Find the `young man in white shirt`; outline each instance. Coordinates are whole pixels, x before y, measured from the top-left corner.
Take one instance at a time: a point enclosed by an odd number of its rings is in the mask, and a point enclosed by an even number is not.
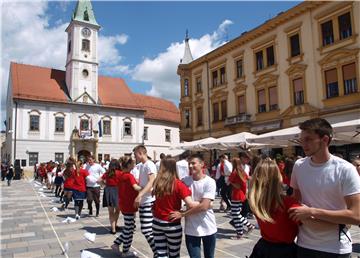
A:
[[[217,167],[216,178],[218,178],[219,182],[218,186],[221,188],[220,192],[222,199],[220,202],[220,210],[224,210],[224,208],[222,203],[223,201],[227,204],[226,210],[230,212],[231,206],[231,201],[230,203],[231,195],[231,186],[228,180],[228,179],[232,172],[232,165],[230,161],[228,160],[228,156],[226,155],[221,155],[220,158],[220,162]]]
[[[189,172],[189,167],[187,159],[188,157],[189,156],[187,151],[180,155],[180,160],[176,162],[176,167],[177,173],[179,177],[180,181],[181,180],[185,177],[190,175]]]
[[[87,200],[89,212],[89,215],[92,215],[92,204],[93,200],[95,202],[96,212],[96,217],[100,216],[99,215],[100,203],[100,186],[97,182],[105,172],[105,170],[100,164],[96,163],[95,164],[95,160],[93,156],[89,156],[85,168],[89,173],[89,178],[88,176],[86,180],[87,194]]]
[[[140,166],[139,177],[139,184],[142,188],[134,202],[135,207],[139,207],[139,212],[141,227],[141,232],[145,237],[151,248],[156,258],[157,254],[153,235],[152,224],[153,222],[152,207],[154,200],[155,200],[151,193],[154,180],[155,180],[157,172],[156,165],[149,159],[148,159],[146,147],[143,145],[139,145],[134,148],[134,153],[137,161],[139,161],[143,164]]]
[[[172,220],[176,220],[185,217],[185,239],[187,248],[190,258],[201,258],[201,241],[203,242],[204,258],[214,258],[216,239],[216,235],[217,229],[215,217],[212,207],[212,202],[214,201],[216,192],[216,185],[215,180],[203,173],[204,162],[202,156],[194,154],[189,159],[189,168],[191,176],[187,176],[182,180],[191,190],[193,200],[198,202],[200,204],[184,212],[171,212],[169,218]]]
[[[297,254],[297,258],[338,258],[343,257],[350,258],[352,251],[352,246],[350,233],[347,225],[360,225],[360,179],[354,167],[348,162],[340,158],[330,154],[328,147],[331,141],[333,134],[332,126],[324,119],[318,118],[314,118],[299,124],[299,128],[301,129],[300,138],[301,145],[307,157],[297,160],[294,166],[291,179],[291,185],[294,189],[294,196],[305,205],[304,206],[290,209],[290,217],[298,221],[310,219],[316,222],[316,220],[329,223],[317,228],[316,223],[309,225],[306,223],[299,227],[299,232],[297,240],[298,249]]]

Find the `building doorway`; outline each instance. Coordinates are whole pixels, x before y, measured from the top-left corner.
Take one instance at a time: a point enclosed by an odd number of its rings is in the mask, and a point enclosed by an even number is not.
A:
[[[87,160],[87,158],[92,154],[88,151],[86,150],[82,150],[78,152],[78,160],[81,160],[84,164]]]

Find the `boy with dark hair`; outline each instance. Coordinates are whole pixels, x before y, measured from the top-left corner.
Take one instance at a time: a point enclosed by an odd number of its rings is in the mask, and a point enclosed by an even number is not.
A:
[[[204,160],[202,156],[198,154],[190,155],[189,162],[189,168],[191,176],[187,176],[182,180],[190,189],[192,193],[192,199],[200,204],[184,212],[175,211],[170,213],[169,219],[176,220],[185,217],[185,231],[184,229],[186,245],[190,257],[201,257],[201,241],[203,244],[204,258],[214,258],[215,247],[216,243],[216,235],[217,229],[215,217],[212,207],[212,202],[215,198],[216,190],[216,183],[212,178],[203,173]]]
[[[319,227],[314,224],[304,224],[300,227],[297,242],[298,247],[297,254],[297,258],[320,258],[343,257],[350,258],[352,247],[350,233],[347,225],[360,225],[360,179],[354,166],[342,159],[330,154],[328,147],[331,141],[333,134],[332,126],[324,119],[318,118],[313,118],[302,123],[298,126],[301,130],[300,137],[300,143],[307,157],[297,160],[294,166],[291,179],[291,186],[294,190],[294,195],[304,206],[289,209],[290,217],[297,221],[309,220],[328,222],[325,226]]]

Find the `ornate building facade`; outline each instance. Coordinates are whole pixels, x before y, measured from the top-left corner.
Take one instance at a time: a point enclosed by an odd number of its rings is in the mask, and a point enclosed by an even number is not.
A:
[[[305,1],[267,21],[260,26],[239,36],[209,53],[195,60],[189,57],[190,48],[187,39],[184,60],[178,67],[181,87],[180,111],[181,115],[180,140],[189,141],[209,137],[219,137],[245,131],[257,134],[297,125],[300,122],[313,117],[322,117],[333,123],[359,118],[360,110],[360,87],[359,83],[360,43],[359,35],[360,29],[360,3],[356,1],[348,2],[321,2]]]

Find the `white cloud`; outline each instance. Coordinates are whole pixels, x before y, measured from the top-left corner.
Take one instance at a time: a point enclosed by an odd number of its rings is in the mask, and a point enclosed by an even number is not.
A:
[[[2,53],[1,62],[1,110],[4,111],[7,91],[9,67],[11,61],[60,69],[65,70],[67,36],[65,30],[68,25],[69,20],[64,22],[57,20],[54,26],[49,27],[49,20],[50,14],[47,12],[48,2],[43,1],[15,2],[4,2],[1,6],[1,20],[2,24],[1,39],[1,49]],[[129,37],[124,34],[109,36],[99,36],[99,48],[100,73],[105,73],[109,71],[113,74],[117,75],[128,72],[128,66],[120,64],[121,60],[121,56],[116,47],[127,43]],[[60,2],[60,11],[65,11],[70,2]]]
[[[180,96],[180,90],[179,77],[176,73],[180,60],[183,57],[185,44],[184,42],[174,42],[165,51],[159,54],[154,58],[145,58],[142,63],[138,64],[132,71],[132,78],[135,80],[151,83],[152,87],[147,93],[149,95],[161,97],[171,100],[178,104]],[[193,57],[195,59],[209,52],[225,43],[227,29],[233,22],[229,20],[224,20],[212,34],[207,34],[197,39],[190,39],[189,43]]]

